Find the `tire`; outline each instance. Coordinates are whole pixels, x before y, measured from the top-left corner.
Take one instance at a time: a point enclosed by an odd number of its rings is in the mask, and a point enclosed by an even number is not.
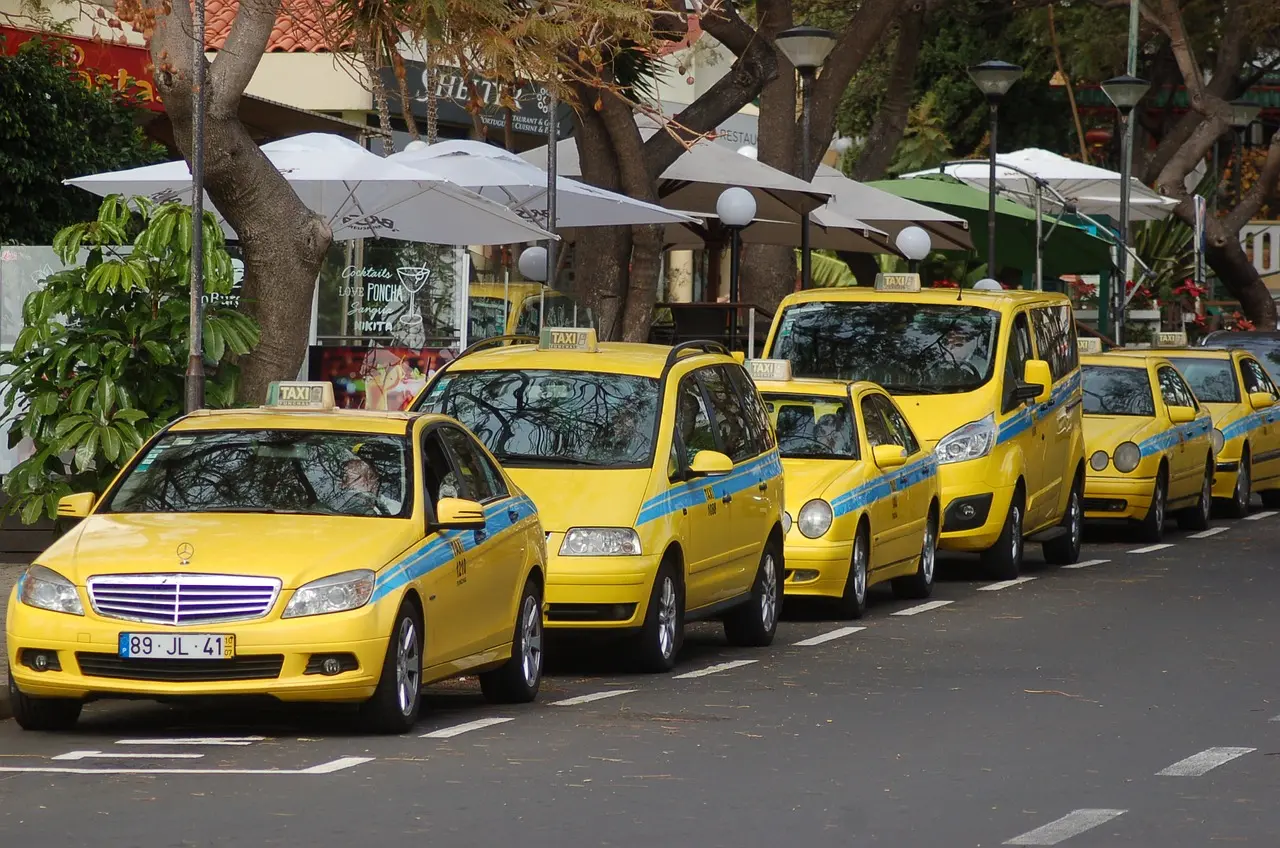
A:
[[[773,642],[777,627],[782,598],[782,557],[777,544],[770,540],[765,546],[748,601],[732,610],[724,619],[724,630],[730,645],[742,647],[767,647]]]
[[[1146,516],[1140,523],[1138,535],[1142,541],[1154,544],[1161,542],[1163,536],[1167,502],[1167,474],[1166,470],[1160,470],[1153,492],[1152,501]]]
[[[867,525],[864,523],[859,525],[850,562],[850,567],[842,597],[837,601],[836,608],[837,616],[845,620],[861,618],[865,612],[869,578],[870,540]]]
[[[936,567],[936,556],[939,526],[938,512],[936,506],[931,508],[927,522],[917,569],[914,574],[894,579],[891,584],[895,596],[900,599],[924,600],[931,596],[933,590]]]
[[[1228,517],[1239,519],[1245,517],[1249,514],[1252,495],[1251,482],[1251,456],[1248,446],[1245,446],[1241,459],[1235,488],[1227,508]]]
[[[667,560],[661,565],[654,581],[642,630],[635,638],[632,648],[633,659],[641,670],[650,673],[659,673],[669,671],[674,667],[683,639],[685,605],[682,584],[671,561]]]
[[[1083,529],[1083,479],[1076,481],[1069,496],[1068,507],[1061,526],[1067,529],[1066,533],[1042,544],[1043,555],[1048,563],[1054,565],[1069,565],[1078,562],[1081,553]]]
[[[514,626],[511,657],[501,666],[478,676],[484,698],[491,703],[508,704],[528,703],[535,700],[539,691],[544,659],[543,613],[542,592],[536,580],[532,576],[526,581],[521,597]]]
[[[1195,506],[1184,509],[1178,515],[1178,527],[1185,531],[1202,531],[1208,528],[1212,508],[1213,462],[1211,458],[1207,464],[1199,498]]]
[[[1269,509],[1273,509],[1280,508],[1280,490],[1267,490],[1259,493],[1261,499],[1264,506]]]
[[[993,547],[982,553],[982,564],[989,578],[996,580],[1008,580],[1017,579],[1021,570],[1024,549],[1023,534],[1023,498],[1020,492],[1016,492],[1011,504],[1001,533]]]
[[[381,675],[374,695],[359,707],[360,724],[369,731],[382,734],[403,734],[412,729],[417,721],[421,706],[423,635],[421,618],[416,608],[406,599],[399,609],[389,638]]]
[[[74,699],[46,698],[30,697],[20,692],[10,672],[8,676],[8,692],[14,720],[25,731],[61,731],[70,729],[77,723],[84,702]]]

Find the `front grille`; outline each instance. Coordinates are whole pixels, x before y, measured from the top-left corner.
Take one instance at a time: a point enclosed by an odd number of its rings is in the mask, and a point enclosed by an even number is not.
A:
[[[84,676],[151,681],[184,682],[203,682],[274,679],[279,677],[284,661],[283,655],[246,655],[227,660],[199,660],[139,659],[123,658],[113,654],[76,652],[76,659]]]
[[[635,614],[636,604],[584,604],[554,603],[549,606],[546,618],[550,621],[562,622],[627,621]]]
[[[101,616],[145,623],[171,625],[196,625],[261,618],[271,611],[281,587],[281,580],[274,578],[205,574],[141,574],[137,575],[108,575],[92,577],[88,582],[88,592],[94,611]]]
[[[1085,498],[1083,501],[1083,509],[1087,512],[1123,512],[1128,506],[1126,499],[1102,498]]]

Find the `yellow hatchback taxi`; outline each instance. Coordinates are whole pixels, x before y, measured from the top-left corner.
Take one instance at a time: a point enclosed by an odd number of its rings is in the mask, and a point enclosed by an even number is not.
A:
[[[784,473],[786,497],[785,529],[786,595],[833,599],[842,618],[860,618],[866,609],[868,587],[888,580],[898,598],[924,599],[932,593],[940,518],[940,495],[935,454],[926,449],[888,393],[873,383],[792,378],[789,361],[755,360],[746,363],[774,424]]]
[[[1253,492],[1259,493],[1265,507],[1280,508],[1280,406],[1280,390],[1259,360],[1247,350],[1195,347],[1164,350],[1165,354],[1186,380],[1199,400],[1211,413],[1215,427],[1212,436],[1216,452],[1216,472],[1213,484],[1213,496],[1224,501],[1232,517],[1240,518],[1248,514]]]
[[[997,579],[1014,579],[1021,571],[1025,541],[1042,543],[1045,559],[1054,564],[1074,563],[1079,558],[1083,520],[1084,448],[1079,369],[1071,302],[1063,295],[1050,292],[920,289],[918,274],[881,275],[873,288],[816,289],[794,293],[783,300],[766,343],[767,358],[790,360],[795,377],[876,382],[891,394],[926,447],[937,456],[942,494],[941,549],[980,553],[989,575]]]
[[[631,658],[646,671],[665,671],[674,665],[687,619],[722,618],[729,642],[744,646],[768,646],[776,631],[783,581],[783,492],[781,464],[767,413],[744,367],[716,342],[689,342],[673,347],[625,343],[598,343],[593,329],[545,328],[536,343],[494,347],[513,339],[496,337],[471,348],[437,372],[414,406],[458,418],[487,445],[537,506],[548,537],[547,628],[629,637]]]
[[[86,700],[105,698],[264,695],[284,701],[355,702],[365,726],[377,732],[405,733],[419,716],[421,685],[463,673],[478,673],[485,697],[497,702],[527,702],[537,697],[543,662],[544,537],[533,505],[468,431],[442,416],[335,410],[330,383],[277,383],[263,408],[197,412],[180,419],[151,438],[97,500],[92,493],[67,496],[59,505],[59,515],[84,519],[45,551],[19,580],[7,607],[9,687],[15,719],[25,729],[58,729],[73,726]]]
[[[1084,415],[1089,468],[1085,489],[1085,515],[1090,520],[1125,520],[1137,522],[1141,540],[1159,543],[1168,511],[1178,511],[1178,522],[1183,529],[1200,530],[1207,528],[1211,510],[1214,454],[1211,436],[1212,420],[1208,409],[1203,407],[1172,363],[1158,350],[1122,349],[1082,357],[1084,384]]]

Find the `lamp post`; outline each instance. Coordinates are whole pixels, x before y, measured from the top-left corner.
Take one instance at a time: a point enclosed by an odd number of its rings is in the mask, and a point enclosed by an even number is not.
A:
[[[775,45],[799,72],[802,104],[802,121],[800,177],[807,182],[811,180],[810,167],[810,155],[811,141],[810,122],[812,83],[836,43],[836,34],[828,30],[816,27],[800,26],[780,32],[775,37]],[[802,289],[811,288],[810,213],[805,211],[801,221],[801,267]]]
[[[987,273],[993,276],[999,272],[996,263],[996,170],[998,115],[999,104],[1012,86],[1017,82],[1024,71],[1020,66],[997,60],[989,60],[969,69],[970,76],[984,96],[989,106],[990,120],[988,232]]]
[[[730,233],[730,289],[729,293],[730,313],[730,350],[734,349],[737,341],[740,261],[739,255],[741,249],[740,238],[741,230],[750,224],[756,215],[757,207],[755,198],[747,189],[739,187],[730,187],[721,193],[716,202],[716,213],[721,223]]]
[[[192,185],[192,228],[190,261],[189,356],[185,379],[185,409],[189,414],[203,407],[205,375],[203,360],[204,276],[203,209],[205,82],[205,0],[195,0],[193,12],[192,81],[193,100],[191,165]]]
[[[895,244],[897,248],[908,260],[911,273],[918,273],[919,262],[927,257],[931,249],[931,239],[927,231],[920,227],[912,225],[902,229],[895,238]]]
[[[1113,288],[1112,298],[1113,304],[1112,320],[1114,327],[1113,337],[1117,345],[1122,345],[1125,307],[1127,301],[1129,224],[1133,134],[1130,125],[1131,114],[1151,86],[1148,81],[1127,74],[1102,82],[1101,87],[1118,111],[1122,125],[1121,180],[1120,213],[1118,232],[1119,238],[1120,280]]]

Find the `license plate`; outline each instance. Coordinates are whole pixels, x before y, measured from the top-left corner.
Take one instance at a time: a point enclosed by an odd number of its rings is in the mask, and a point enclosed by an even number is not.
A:
[[[194,633],[172,634],[140,633],[120,633],[119,638],[119,656],[123,658],[214,660],[229,659],[235,657],[235,636],[228,634],[198,634]]]

